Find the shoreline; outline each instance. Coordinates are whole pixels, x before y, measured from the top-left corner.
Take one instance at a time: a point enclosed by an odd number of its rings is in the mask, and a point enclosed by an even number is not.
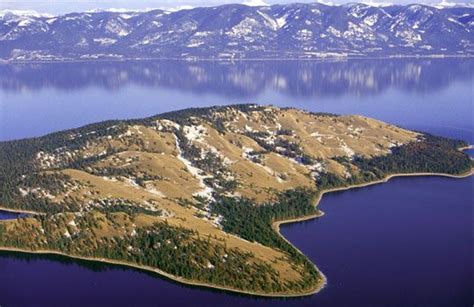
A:
[[[32,250],[17,248],[0,246],[0,251],[6,251],[32,254],[57,255],[75,259],[129,267],[155,273],[161,276],[180,283],[191,286],[196,286],[231,292],[246,295],[271,298],[292,298],[308,296],[316,294],[325,288],[328,284],[328,280],[321,270],[317,267],[316,263],[311,260],[280,233],[280,225],[287,224],[315,219],[324,216],[324,212],[320,211],[313,214],[273,222],[271,226],[273,230],[296,250],[310,261],[321,276],[321,282],[317,283],[314,288],[308,291],[300,293],[286,293],[277,294],[248,291],[191,280],[165,272],[157,268],[125,261],[102,258],[88,257],[76,255],[70,255],[62,252],[51,250]],[[366,187],[368,186],[386,183],[393,178],[400,177],[441,177],[458,179],[470,177],[474,174],[474,168],[463,174],[456,175],[444,173],[428,173],[424,172],[416,173],[399,173],[388,175],[382,179],[370,182],[329,189],[321,191],[316,198],[314,204],[314,208],[317,208],[325,194]],[[22,213],[20,210],[4,209],[0,206],[0,210]],[[473,145],[457,149],[461,151],[473,148]],[[38,212],[28,211],[22,210],[31,214],[43,214]]]
[[[35,251],[26,249],[0,246],[0,251],[25,253],[28,254],[56,255],[79,260],[94,262],[99,262],[107,264],[116,265],[145,271],[157,274],[163,277],[185,285],[208,288],[252,296],[275,298],[287,298],[307,296],[313,294],[313,292],[300,294],[301,293],[290,294],[292,293],[284,294],[276,294],[247,291],[229,287],[221,286],[203,282],[195,281],[171,274],[156,268],[144,265],[141,265],[126,261],[116,260],[104,258],[88,257],[76,255],[72,255],[57,251],[51,250],[35,250]]]
[[[19,209],[13,209],[5,207],[4,207],[0,205],[0,211],[8,212],[13,213],[23,214],[38,215],[44,215],[44,213],[35,211]]]
[[[401,177],[441,177],[457,179],[467,178],[474,175],[474,169],[469,170],[471,171],[458,175],[443,173],[398,173],[389,175],[382,179],[366,183],[352,185],[330,189],[321,191],[316,198],[314,206],[316,210],[324,195],[329,193],[338,192],[361,188],[373,185],[386,183],[394,178]],[[320,210],[315,214],[284,220],[276,221],[272,223],[272,227],[277,234],[287,242],[295,249],[304,256],[308,257],[283,236],[280,231],[280,226],[284,224],[288,224],[311,220],[324,216],[324,212]],[[313,264],[323,280],[322,286],[316,289],[312,294],[315,294],[322,290],[328,283],[327,278],[317,266],[317,265],[310,260]],[[468,149],[474,148],[473,144],[466,147],[458,148],[461,151]]]
[[[31,64],[47,64],[70,63],[86,63],[109,62],[128,62],[167,61],[187,62],[191,63],[202,62],[217,62],[230,63],[247,62],[270,61],[300,61],[315,62],[361,60],[376,60],[399,59],[449,59],[453,58],[457,59],[461,59],[465,58],[470,59],[474,58],[474,54],[459,55],[455,54],[447,54],[445,55],[406,55],[368,56],[343,56],[300,58],[294,57],[284,58],[280,57],[272,58],[233,58],[235,59],[227,58],[183,58],[163,57],[123,58],[83,59],[65,59],[43,60],[0,60],[0,65]]]
[[[474,149],[474,145],[470,145],[463,147],[459,147],[458,150],[461,151],[469,150]]]

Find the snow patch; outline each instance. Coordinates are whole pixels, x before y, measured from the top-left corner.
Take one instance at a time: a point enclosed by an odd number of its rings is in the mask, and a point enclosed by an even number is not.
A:
[[[252,6],[267,6],[270,4],[268,4],[262,0],[247,0],[242,3],[243,5]]]
[[[374,15],[367,17],[362,21],[369,26],[373,26],[378,20],[378,16],[377,15]]]
[[[277,27],[280,28],[281,28],[286,25],[287,21],[288,14],[285,14],[285,15],[276,19]]]
[[[204,179],[208,177],[201,175],[202,171],[198,168],[194,167],[191,162],[182,155],[182,153],[181,149],[179,145],[178,138],[175,136],[176,147],[178,151],[178,153],[177,157],[184,165],[185,163],[186,168],[190,174],[192,174],[195,178],[199,180],[199,185],[201,186],[202,190],[193,194],[193,196],[197,196],[202,197],[208,200],[213,200],[212,193],[213,193],[213,189],[209,187],[204,183]]]
[[[149,184],[147,184],[146,187],[146,191],[152,194],[156,195],[161,198],[165,198],[166,196],[160,191],[156,189],[153,185]]]
[[[94,38],[93,41],[102,45],[105,46],[111,45],[116,43],[117,41],[117,39],[107,38]]]
[[[354,149],[353,151],[344,141],[341,141],[341,150],[343,150],[346,156],[347,156],[351,157],[355,155]]]
[[[279,29],[280,28],[279,25],[276,20],[275,20],[266,14],[261,12],[262,11],[257,10],[257,13],[264,18],[265,22],[271,29],[275,31]]]
[[[204,136],[206,132],[206,128],[204,126],[200,125],[194,125],[192,126],[185,126],[183,127],[183,131],[186,137],[189,141],[198,141],[202,142],[203,140],[203,136]]]

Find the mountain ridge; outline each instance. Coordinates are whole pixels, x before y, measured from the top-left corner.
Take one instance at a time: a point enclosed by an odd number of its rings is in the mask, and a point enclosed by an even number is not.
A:
[[[259,6],[249,6],[237,4],[229,4],[213,7],[202,7],[175,11],[155,10],[139,12],[104,11],[76,13],[54,16],[17,15],[10,13],[0,15],[0,58],[4,61],[49,61],[113,59],[136,59],[167,58],[193,60],[206,59],[226,60],[249,59],[295,59],[373,57],[426,56],[472,56],[474,52],[472,33],[474,29],[474,8],[469,6],[459,6],[439,8],[420,4],[404,5],[374,6],[358,3],[335,6],[330,6],[319,3],[305,4],[294,3],[285,5]]]

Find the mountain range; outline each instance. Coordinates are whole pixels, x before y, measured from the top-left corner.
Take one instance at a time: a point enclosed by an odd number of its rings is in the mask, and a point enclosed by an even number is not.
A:
[[[54,16],[35,14],[20,14],[14,11],[0,12],[0,61],[53,60],[132,59],[267,59],[298,59],[340,57],[461,56],[472,56],[474,52],[474,6],[437,7],[418,4],[377,6],[358,3],[342,5],[327,5],[319,3],[303,4],[296,4],[264,6],[249,6],[237,4],[169,11],[159,9],[147,11],[91,11]]]

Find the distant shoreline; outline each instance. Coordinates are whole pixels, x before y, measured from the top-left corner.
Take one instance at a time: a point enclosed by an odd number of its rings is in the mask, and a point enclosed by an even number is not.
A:
[[[170,61],[194,63],[199,62],[221,62],[226,63],[243,62],[276,61],[295,61],[318,62],[341,62],[349,60],[361,60],[412,59],[431,59],[466,58],[470,59],[474,58],[474,54],[470,55],[399,55],[377,56],[339,56],[304,58],[296,58],[292,57],[286,58],[239,58],[233,59],[221,58],[182,58],[162,57],[152,58],[154,57],[144,58],[118,58],[90,59],[65,59],[43,60],[0,60],[0,65],[23,64],[42,64],[75,63],[82,63],[113,62],[136,62],[159,61]]]
[[[255,292],[242,290],[224,286],[220,286],[204,282],[195,281],[171,274],[156,268],[125,261],[116,260],[104,258],[98,258],[75,255],[70,255],[62,252],[51,250],[32,250],[8,247],[0,247],[0,250],[7,251],[34,254],[45,254],[58,255],[81,260],[100,262],[115,265],[125,266],[152,272],[181,283],[193,286],[198,286],[248,295],[254,296],[274,298],[281,298],[302,297],[312,295],[321,291],[328,283],[327,278],[319,269],[315,263],[308,259],[314,266],[321,278],[321,282],[317,283],[313,288],[305,292],[299,293],[284,293],[278,294]],[[423,177],[423,176],[455,178],[457,179],[464,178],[474,175],[474,167],[471,170],[463,174],[456,175],[444,173],[431,173],[427,172],[411,173],[399,173],[388,175],[382,179],[366,183],[352,185],[336,188],[324,190],[319,193],[314,204],[315,209],[320,204],[323,196],[328,193],[337,192],[385,183],[393,178],[400,177]],[[313,214],[284,220],[272,222],[272,226],[273,230],[296,250],[307,258],[304,254],[281,234],[280,225],[310,220],[321,217],[325,214],[321,210]],[[461,151],[474,148],[471,144],[457,149]],[[22,213],[20,210],[4,209],[0,206],[0,210]],[[31,214],[43,214],[38,212],[22,210]]]

